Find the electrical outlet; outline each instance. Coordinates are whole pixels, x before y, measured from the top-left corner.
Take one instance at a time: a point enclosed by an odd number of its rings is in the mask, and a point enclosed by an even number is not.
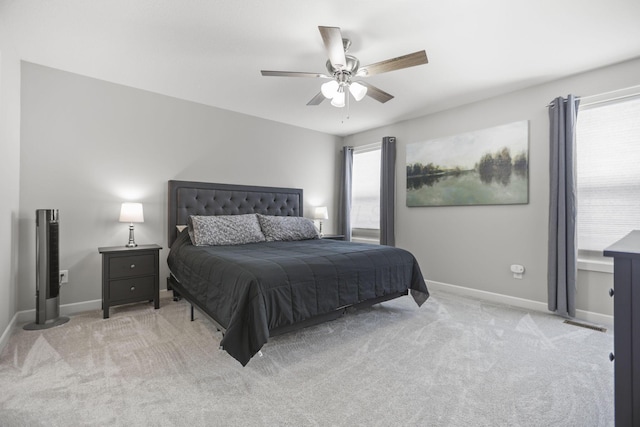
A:
[[[511,272],[513,273],[513,277],[517,279],[521,279],[523,278],[523,274],[525,270],[524,266],[516,264],[512,265],[511,266]]]
[[[60,278],[60,284],[68,283],[69,281],[69,274],[68,270],[60,270],[59,274]]]

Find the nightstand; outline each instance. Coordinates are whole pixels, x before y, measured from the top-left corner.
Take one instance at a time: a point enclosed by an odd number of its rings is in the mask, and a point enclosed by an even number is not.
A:
[[[112,247],[103,247],[97,248],[102,255],[102,291],[103,299],[102,306],[104,319],[109,318],[109,308],[112,306],[142,301],[154,301],[155,310],[159,308],[159,251],[162,247],[154,244],[131,247],[120,246]]]
[[[321,239],[340,240],[344,240],[344,235],[332,234],[328,235],[323,235],[320,237]]]

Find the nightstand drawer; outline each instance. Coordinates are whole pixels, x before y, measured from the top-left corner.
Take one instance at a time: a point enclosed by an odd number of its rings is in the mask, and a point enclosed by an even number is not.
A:
[[[129,255],[121,257],[111,257],[109,267],[109,275],[111,279],[116,278],[156,274],[154,262],[154,254],[147,254],[145,255]]]
[[[154,276],[146,276],[148,277],[130,278],[131,279],[114,280],[109,283],[109,298],[111,302],[133,299],[137,299],[137,300],[145,298],[154,299]]]

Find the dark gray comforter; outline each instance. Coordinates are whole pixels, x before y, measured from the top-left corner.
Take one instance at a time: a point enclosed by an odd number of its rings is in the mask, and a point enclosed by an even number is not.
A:
[[[169,268],[191,299],[195,299],[226,330],[221,346],[245,366],[268,340],[270,330],[309,319],[315,316],[331,312],[339,308],[408,289],[419,306],[427,300],[429,294],[417,262],[412,254],[405,250],[393,247],[318,239],[286,242],[265,242],[231,246],[193,246],[185,229],[172,246],[168,258]]]

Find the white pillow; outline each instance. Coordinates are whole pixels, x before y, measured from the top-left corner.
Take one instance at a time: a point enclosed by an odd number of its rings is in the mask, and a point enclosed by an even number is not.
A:
[[[192,243],[196,246],[225,245],[234,245],[265,241],[265,237],[261,230],[256,214],[246,214],[242,215],[199,216],[191,215],[188,222],[189,229],[189,233]]]
[[[282,216],[269,216],[258,214],[257,216],[263,233],[267,241],[288,241],[314,239],[319,239],[318,233],[312,221],[304,217]]]

